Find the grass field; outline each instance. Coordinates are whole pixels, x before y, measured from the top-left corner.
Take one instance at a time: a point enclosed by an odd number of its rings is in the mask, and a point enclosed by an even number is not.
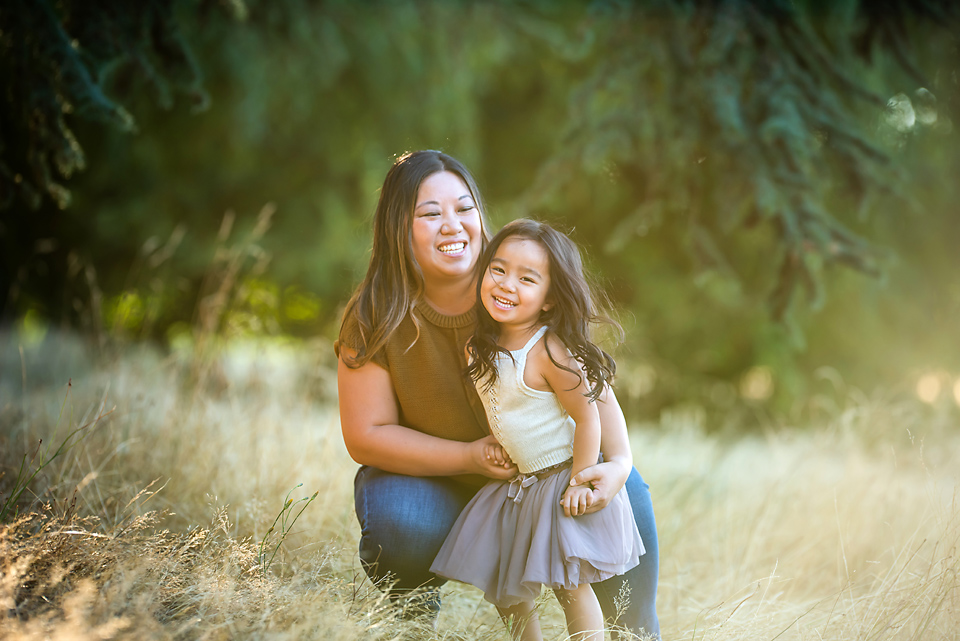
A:
[[[355,550],[359,531],[352,510],[352,479],[356,466],[347,456],[340,437],[330,347],[328,343],[250,345],[195,357],[188,346],[168,357],[144,347],[129,346],[94,359],[79,342],[58,336],[22,350],[15,335],[0,337],[0,502],[8,507],[19,479],[46,462],[0,526],[0,639],[507,639],[492,607],[472,588],[447,584],[437,629],[397,620],[361,571]],[[660,424],[630,426],[637,467],[652,487],[661,547],[659,607],[664,639],[875,640],[960,638],[960,502],[960,414],[950,398],[932,406],[909,399],[839,390],[817,428],[767,430],[762,436],[717,436],[680,414]],[[564,639],[562,615],[551,597],[541,599],[547,639]],[[62,452],[54,457],[60,443],[81,425]]]

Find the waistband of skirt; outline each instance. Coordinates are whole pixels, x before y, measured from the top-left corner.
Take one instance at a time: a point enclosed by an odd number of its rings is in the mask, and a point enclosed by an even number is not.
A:
[[[573,459],[571,458],[560,463],[543,468],[543,469],[528,473],[521,473],[522,476],[535,476],[541,479],[556,473],[564,469],[572,467]]]

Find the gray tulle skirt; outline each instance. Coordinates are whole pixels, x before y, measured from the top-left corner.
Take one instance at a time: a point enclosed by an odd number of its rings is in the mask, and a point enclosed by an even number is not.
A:
[[[571,468],[567,466],[535,475],[525,475],[511,482],[491,481],[482,487],[461,513],[431,567],[431,571],[439,576],[473,585],[483,590],[485,599],[499,606],[507,607],[536,599],[543,586],[572,589],[584,583],[594,583],[625,572],[638,564],[644,549],[626,492],[623,488],[605,508],[593,513],[574,517],[566,517],[559,502],[569,482]]]

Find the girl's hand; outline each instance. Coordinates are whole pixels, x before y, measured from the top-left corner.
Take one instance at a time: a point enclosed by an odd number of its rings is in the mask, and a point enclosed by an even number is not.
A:
[[[505,449],[497,442],[485,445],[485,457],[490,460],[503,467],[507,468],[513,465],[513,463]]]
[[[587,505],[584,513],[590,513],[595,512],[605,507],[624,485],[631,471],[631,467],[619,461],[614,460],[600,463],[586,468],[574,476],[571,480],[571,486],[578,487],[593,488],[593,501]]]
[[[514,477],[518,472],[517,468],[502,449],[494,436],[490,435],[467,444],[472,471],[487,477],[502,480],[508,480]],[[494,456],[488,458],[488,449],[492,453],[495,448],[500,448],[502,453],[500,461]]]
[[[587,513],[588,508],[595,502],[594,492],[588,485],[577,485],[579,486],[568,487],[561,500],[565,516],[576,516]]]

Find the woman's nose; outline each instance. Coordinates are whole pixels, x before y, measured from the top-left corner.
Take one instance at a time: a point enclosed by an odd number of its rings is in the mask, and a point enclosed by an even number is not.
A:
[[[443,219],[443,223],[441,227],[441,233],[448,234],[456,234],[463,228],[459,218],[454,211],[450,213],[445,213]]]

